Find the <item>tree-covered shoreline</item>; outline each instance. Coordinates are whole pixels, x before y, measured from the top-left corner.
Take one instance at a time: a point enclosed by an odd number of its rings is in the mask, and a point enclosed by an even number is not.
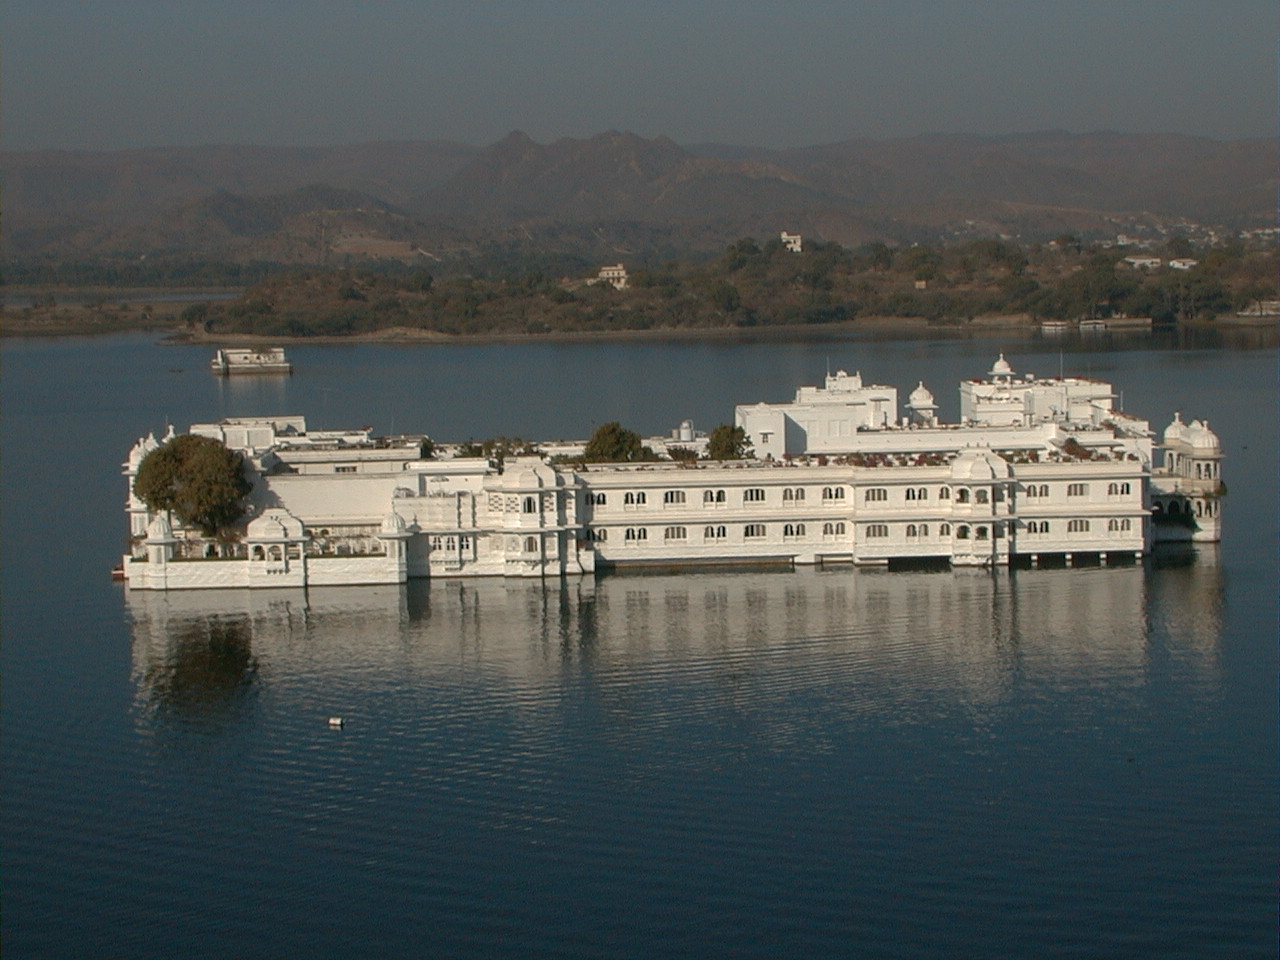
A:
[[[1050,244],[1025,246],[997,239],[893,247],[879,242],[851,249],[838,244],[806,241],[802,252],[789,251],[779,240],[738,239],[715,258],[654,261],[632,257],[627,288],[618,290],[587,275],[567,276],[565,261],[507,263],[502,257],[426,269],[392,261],[369,262],[353,267],[266,271],[235,300],[200,302],[179,309],[142,311],[135,317],[150,327],[170,325],[201,337],[337,338],[374,336],[394,332],[406,337],[530,337],[611,333],[748,331],[753,329],[914,320],[937,324],[1001,321],[1005,323],[1147,317],[1157,325],[1210,322],[1257,308],[1261,301],[1276,299],[1277,254],[1274,245],[1234,242],[1198,248],[1179,236],[1143,255],[1159,261],[1155,268],[1129,264],[1134,248],[1085,244],[1065,234]],[[86,325],[128,323],[128,313],[107,305],[81,307],[79,319],[56,307],[55,293],[29,307],[6,311],[6,326],[14,333],[68,319]],[[1183,269],[1168,265],[1179,258]]]
[[[1127,248],[1088,248],[1066,235],[1048,246],[1029,248],[998,240],[893,248],[879,242],[849,250],[836,243],[807,242],[802,252],[789,251],[778,241],[738,240],[712,261],[675,261],[631,267],[625,290],[582,278],[550,277],[543,272],[434,275],[426,270],[311,270],[274,276],[252,286],[239,301],[188,307],[185,322],[207,333],[303,337],[365,334],[391,328],[426,331],[448,336],[723,329],[839,323],[866,318],[922,318],[931,322],[965,322],[984,317],[1019,316],[1027,321],[1151,317],[1156,324],[1205,321],[1275,297],[1275,251],[1230,244],[1200,252],[1172,242],[1167,257],[1179,252],[1199,261],[1186,269],[1127,265]]]

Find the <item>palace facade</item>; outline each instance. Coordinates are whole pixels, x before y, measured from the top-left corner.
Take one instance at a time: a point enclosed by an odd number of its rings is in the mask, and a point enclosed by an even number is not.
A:
[[[920,383],[900,415],[896,388],[863,384],[860,375],[831,374],[822,388],[802,387],[793,403],[738,406],[735,417],[755,449],[751,459],[613,464],[556,463],[537,455],[498,460],[428,454],[425,436],[374,437],[371,430],[309,432],[302,417],[238,418],[190,427],[243,453],[253,486],[242,525],[231,537],[208,538],[148,509],[131,491],[144,456],[173,437],[139,439],[126,463],[132,548],[122,572],[133,589],[167,589],[399,583],[413,577],[468,576],[539,577],[584,574],[611,567],[730,564],[928,564],[984,567],[1000,564],[1132,562],[1161,540],[1219,540],[1222,447],[1207,424],[1175,418],[1157,443],[1147,423],[1114,408],[1112,385],[1088,379],[1018,377],[1002,356],[985,377],[960,386],[962,423],[940,424],[932,394]]]

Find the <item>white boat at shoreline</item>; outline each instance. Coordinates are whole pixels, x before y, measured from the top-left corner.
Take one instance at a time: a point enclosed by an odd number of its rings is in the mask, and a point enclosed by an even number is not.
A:
[[[211,368],[214,373],[221,376],[237,374],[288,374],[292,372],[292,364],[286,357],[282,347],[231,349],[218,349],[211,363]]]

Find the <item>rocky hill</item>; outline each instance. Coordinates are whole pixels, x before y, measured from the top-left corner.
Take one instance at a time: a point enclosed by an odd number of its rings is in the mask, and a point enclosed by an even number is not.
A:
[[[818,240],[912,242],[999,235],[1037,242],[1067,231],[1087,237],[1198,224],[1229,229],[1273,225],[1278,146],[1272,141],[1221,141],[1170,135],[1036,133],[1008,137],[936,136],[880,141],[864,140],[778,151],[710,144],[683,147],[669,140],[612,131],[587,139],[563,139],[543,146],[518,131],[484,150],[449,142],[399,142],[302,149],[219,146],[94,153],[48,152],[3,154],[6,253],[12,262],[160,258],[334,265],[378,258],[431,262],[498,249],[574,257],[586,262],[623,256],[651,257],[719,251],[740,235],[770,236],[785,228]]]

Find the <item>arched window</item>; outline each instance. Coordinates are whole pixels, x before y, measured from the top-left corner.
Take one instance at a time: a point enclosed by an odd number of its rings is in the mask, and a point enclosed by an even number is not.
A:
[[[539,546],[538,538],[534,536],[527,536],[525,540],[524,548],[526,553],[534,553],[538,552]]]
[[[887,538],[889,535],[889,529],[887,525],[881,524],[872,524],[867,527],[867,538]]]
[[[1068,533],[1075,533],[1088,532],[1090,528],[1089,520],[1079,519],[1068,520]]]
[[[537,503],[535,497],[531,496],[526,496],[523,500],[523,513],[530,514],[537,512]]]
[[[979,504],[984,504],[988,503],[989,497],[988,491],[984,488],[980,488],[975,493],[975,502]]]
[[[908,539],[917,539],[919,535],[917,526],[914,524],[908,524],[906,528],[906,535]]]
[[[252,550],[252,557],[256,560],[265,560],[265,553],[264,548],[260,545],[255,545]]]
[[[837,522],[835,525],[835,535],[839,536],[843,536],[846,532],[846,527],[844,522]]]
[[[744,529],[744,537],[753,539],[766,537],[766,527],[762,524],[747,524]]]
[[[959,503],[969,503],[970,499],[969,490],[965,488],[961,488],[956,491],[955,499]]]
[[[635,492],[626,492],[624,495],[624,505],[634,505],[636,501],[635,500]]]
[[[726,495],[724,489],[716,490],[709,489],[704,491],[703,502],[708,504],[715,503],[724,503],[726,500]]]
[[[944,537],[949,537],[952,533],[950,524],[944,523],[940,525],[939,532],[939,536]]]
[[[929,534],[929,528],[927,524],[921,524],[919,528],[921,538],[928,538]]]
[[[970,536],[970,530],[968,526],[962,525],[956,529],[956,539],[967,540]]]
[[[607,495],[603,492],[599,492],[589,496],[589,502],[595,505],[602,506],[607,504]]]
[[[687,539],[687,535],[686,528],[682,526],[666,527],[664,533],[664,541],[683,541]]]
[[[783,534],[785,538],[799,538],[805,535],[806,529],[804,523],[798,524],[785,524]]]
[[[887,501],[888,497],[886,488],[867,488],[864,493],[864,498],[865,502],[882,502]],[[827,496],[827,491],[824,489],[824,499],[832,499]],[[841,490],[840,497],[844,496],[842,488],[836,488]]]
[[[765,490],[762,488],[745,488],[743,494],[743,498],[744,502],[763,502],[766,498]]]
[[[975,539],[980,540],[984,540],[988,539],[988,528],[985,526],[978,526],[976,529],[976,535]]]
[[[905,492],[905,499],[908,501],[914,501],[916,498],[916,490],[913,488],[908,488]]]
[[[940,487],[939,490],[939,499],[951,499],[951,491],[949,487]]]
[[[722,525],[720,526],[707,526],[704,531],[704,540],[718,540],[726,538],[726,527]]]
[[[686,495],[684,490],[670,490],[664,492],[663,501],[665,505],[685,504],[686,500]]]

